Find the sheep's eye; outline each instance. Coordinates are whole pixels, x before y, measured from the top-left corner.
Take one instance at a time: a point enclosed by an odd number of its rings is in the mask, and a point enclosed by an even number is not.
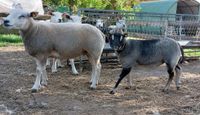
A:
[[[58,19],[59,23],[63,22],[62,21],[62,19]]]
[[[25,17],[26,16],[22,15],[18,17],[20,18],[18,19],[25,18]]]

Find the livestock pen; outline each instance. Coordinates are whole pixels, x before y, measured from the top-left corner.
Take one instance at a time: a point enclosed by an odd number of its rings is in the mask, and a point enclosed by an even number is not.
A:
[[[184,69],[182,79],[181,77],[182,87],[177,92],[173,86],[168,94],[160,91],[160,89],[165,84],[167,75],[165,70],[165,66],[161,66],[156,70],[145,70],[133,71],[131,74],[134,78],[133,82],[136,86],[128,90],[124,90],[125,83],[122,83],[117,92],[114,96],[109,94],[109,90],[112,88],[121,69],[121,65],[114,63],[102,63],[102,71],[100,81],[97,90],[90,90],[88,87],[89,76],[91,67],[87,63],[83,65],[87,67],[80,75],[76,76],[71,75],[69,68],[61,68],[56,74],[50,72],[50,68],[47,68],[49,79],[49,85],[37,93],[30,93],[31,86],[35,77],[35,65],[34,61],[25,51],[24,46],[9,46],[7,47],[0,47],[0,94],[0,114],[72,114],[96,114],[94,115],[111,114],[120,115],[125,114],[129,115],[138,114],[160,114],[164,115],[171,114],[200,114],[200,105],[199,82],[200,84],[199,76],[200,62],[198,61],[184,64],[183,69]],[[142,37],[137,37],[136,35],[135,39],[137,38],[142,39]]]

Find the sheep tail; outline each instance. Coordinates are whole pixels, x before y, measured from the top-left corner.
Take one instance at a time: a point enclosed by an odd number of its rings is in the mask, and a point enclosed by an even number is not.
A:
[[[179,63],[182,64],[185,60],[183,48],[180,44],[179,46],[181,51],[181,55],[182,55],[180,59],[179,58]]]

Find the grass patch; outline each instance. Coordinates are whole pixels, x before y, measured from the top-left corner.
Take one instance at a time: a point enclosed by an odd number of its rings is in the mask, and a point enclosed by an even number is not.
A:
[[[20,36],[19,35],[11,34],[1,34],[0,37],[0,43],[6,42],[9,43],[18,43],[22,42],[22,40]]]
[[[195,48],[193,49],[184,49],[184,55],[187,57],[200,57],[200,49],[199,48]]]
[[[18,46],[19,45],[23,45],[22,42],[22,40],[20,36],[19,35],[11,34],[0,34],[0,47],[6,47],[4,46],[14,45]]]
[[[0,47],[13,46],[23,46],[23,43],[11,43],[3,42],[5,43],[0,43]]]

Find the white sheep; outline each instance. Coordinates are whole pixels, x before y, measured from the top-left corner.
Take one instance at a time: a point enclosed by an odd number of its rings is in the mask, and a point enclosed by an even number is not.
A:
[[[71,19],[70,16],[69,17],[66,13],[56,12],[49,12],[49,13],[51,16],[50,22],[55,23],[64,23],[62,22],[68,23],[70,22],[71,24],[71,21],[68,21]],[[64,67],[64,65],[62,65],[60,59],[57,59],[53,58],[53,63],[51,68],[52,72],[57,72],[57,67]],[[72,72],[74,75],[78,75],[79,74],[76,68],[74,63],[74,59],[69,59],[72,71]],[[50,65],[50,58],[48,58],[47,61],[46,65]],[[73,22],[76,23],[80,23],[82,22],[76,21]],[[68,20],[65,19],[68,18],[70,19]]]
[[[37,66],[36,71],[36,79],[34,84],[32,88],[32,92],[38,91],[42,85],[47,85],[46,61],[48,57],[63,58],[67,58],[67,59],[76,57],[82,55],[86,55],[88,58],[92,66],[92,71],[91,78],[90,82],[92,83],[90,87],[93,89],[95,89],[99,79],[101,68],[100,58],[104,47],[105,41],[105,36],[100,30],[93,26],[88,24],[63,23],[59,23],[39,22],[33,20],[32,16],[34,16],[34,12],[29,13],[21,8],[16,8],[11,10],[9,14],[4,20],[3,26],[9,29],[19,29],[21,37],[22,37],[25,49],[31,56],[33,56],[36,61]]]

